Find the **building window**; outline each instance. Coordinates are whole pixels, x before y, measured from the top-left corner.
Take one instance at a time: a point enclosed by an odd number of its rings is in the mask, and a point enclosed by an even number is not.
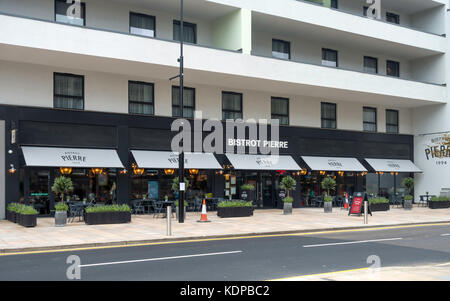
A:
[[[377,130],[377,112],[376,108],[367,107],[363,107],[363,130],[365,131],[372,132],[376,132]]]
[[[327,66],[334,67],[338,67],[338,53],[336,50],[326,49],[327,48],[322,48],[322,65]]]
[[[150,115],[154,115],[154,84],[150,83],[131,81],[129,81],[129,113],[132,114]]]
[[[155,17],[153,16],[137,13],[130,12],[130,33],[133,34],[150,37],[155,37]]]
[[[400,24],[400,16],[396,14],[388,12],[386,12],[386,21],[392,23],[396,24]]]
[[[286,41],[279,40],[275,39],[272,39],[272,56],[276,58],[285,59],[289,60],[290,58],[290,42]]]
[[[195,104],[195,89],[193,88],[183,87],[183,118],[194,118]],[[181,117],[180,107],[181,109],[180,98],[180,86],[172,86],[172,117]]]
[[[222,92],[222,119],[224,120],[231,119],[235,120],[238,119],[242,119],[243,115],[242,110],[242,95],[241,93],[229,92]]]
[[[336,104],[332,103],[328,103],[322,102],[321,105],[321,127],[324,128],[336,129]]]
[[[386,63],[386,74],[389,76],[399,77],[400,75],[399,62],[393,61],[388,60]]]
[[[184,40],[182,41],[189,43],[196,44],[197,42],[197,25],[192,23],[190,23],[183,21]],[[180,21],[174,19],[173,24],[173,39],[176,41],[180,41]]]
[[[276,97],[272,97],[271,100],[271,118],[274,119],[278,119],[280,125],[289,125],[289,99],[285,98]]]
[[[330,7],[336,9],[338,9],[338,0],[331,0]]]
[[[378,72],[378,59],[373,57],[364,56],[364,72],[369,73],[377,74]]]
[[[84,2],[80,2],[81,5],[78,16],[78,9],[74,6],[76,1],[70,1],[73,3],[68,3],[64,0],[55,0],[55,21],[59,23],[63,23],[81,26],[85,26],[85,10],[86,6]],[[68,11],[70,7],[71,11]]]
[[[399,133],[399,118],[398,111],[396,110],[386,110],[386,132],[389,133]]]
[[[54,107],[57,108],[69,109],[82,110],[84,109],[84,76],[70,74],[54,73]]]

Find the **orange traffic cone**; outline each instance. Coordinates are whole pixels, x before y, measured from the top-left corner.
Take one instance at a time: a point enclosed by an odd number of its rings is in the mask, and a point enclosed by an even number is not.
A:
[[[199,219],[198,222],[209,222],[211,221],[207,220],[207,216],[206,203],[205,199],[203,199],[202,209],[200,221]]]
[[[345,201],[344,208],[347,209],[349,208],[348,195],[346,192],[345,197]]]

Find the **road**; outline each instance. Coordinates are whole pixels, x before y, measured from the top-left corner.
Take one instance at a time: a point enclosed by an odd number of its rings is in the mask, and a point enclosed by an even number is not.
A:
[[[393,266],[410,266],[433,263],[443,263],[450,262],[450,225],[439,225],[437,226],[422,226],[392,227],[388,229],[355,231],[335,231],[294,235],[266,236],[236,239],[222,239],[177,243],[82,250],[63,252],[59,251],[42,253],[0,256],[0,280],[67,280],[66,272],[69,266],[66,262],[69,255],[77,255],[80,260],[80,272],[81,280],[129,280],[178,281],[193,280],[208,281],[212,280],[225,281],[233,281],[248,280],[255,281],[362,268],[378,262],[382,267]]]

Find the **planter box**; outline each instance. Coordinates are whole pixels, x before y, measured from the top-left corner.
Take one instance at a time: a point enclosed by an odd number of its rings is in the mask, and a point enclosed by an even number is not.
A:
[[[428,204],[430,209],[443,209],[450,208],[450,201],[429,201]]]
[[[390,204],[388,203],[377,203],[375,204],[370,204],[370,209],[372,212],[375,211],[389,211],[390,209]]]
[[[243,217],[252,216],[253,214],[253,207],[219,207],[217,210],[217,215],[222,218],[237,217]]]
[[[413,201],[415,200],[404,200],[403,206],[405,210],[412,210],[413,206]]]
[[[112,224],[127,223],[131,222],[131,212],[99,212],[95,213],[85,213],[84,217],[85,223],[89,225],[108,224]]]
[[[17,219],[18,215],[18,214],[12,211],[7,211],[7,220],[11,222],[16,223],[19,221]]]
[[[332,202],[324,202],[324,213],[332,213]]]
[[[35,227],[37,224],[37,215],[26,215],[18,214],[18,221],[19,225],[26,227]]]
[[[292,214],[292,203],[284,203],[283,205],[283,209],[284,215],[288,215]]]

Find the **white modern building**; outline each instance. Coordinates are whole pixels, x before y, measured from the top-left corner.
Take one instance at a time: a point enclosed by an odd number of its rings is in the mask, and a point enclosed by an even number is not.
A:
[[[279,207],[278,181],[285,174],[294,175],[298,183],[294,206],[308,206],[313,196],[321,195],[320,179],[327,175],[337,177],[337,195],[363,191],[392,198],[406,193],[401,183],[406,176],[416,177],[415,198],[427,193],[439,195],[441,189],[450,187],[450,139],[450,108],[448,102],[448,81],[449,77],[448,0],[380,0],[381,10],[378,15],[365,0],[184,0],[185,77],[184,112],[186,118],[193,118],[195,110],[202,111],[202,119],[280,119],[280,137],[280,152],[289,163],[258,168],[248,162],[259,158],[235,159],[219,154],[193,159],[187,171],[192,183],[188,198],[193,199],[206,196],[239,198],[241,184],[255,184],[257,203],[263,207]],[[50,188],[54,178],[62,174],[70,175],[75,184],[74,199],[95,199],[99,202],[129,202],[134,199],[176,197],[170,189],[175,167],[170,160],[171,123],[180,113],[177,80],[168,80],[178,73],[180,0],[83,0],[78,10],[64,0],[0,0],[0,218],[4,218],[6,204],[20,200],[34,204],[43,215],[50,214],[56,199]]]

